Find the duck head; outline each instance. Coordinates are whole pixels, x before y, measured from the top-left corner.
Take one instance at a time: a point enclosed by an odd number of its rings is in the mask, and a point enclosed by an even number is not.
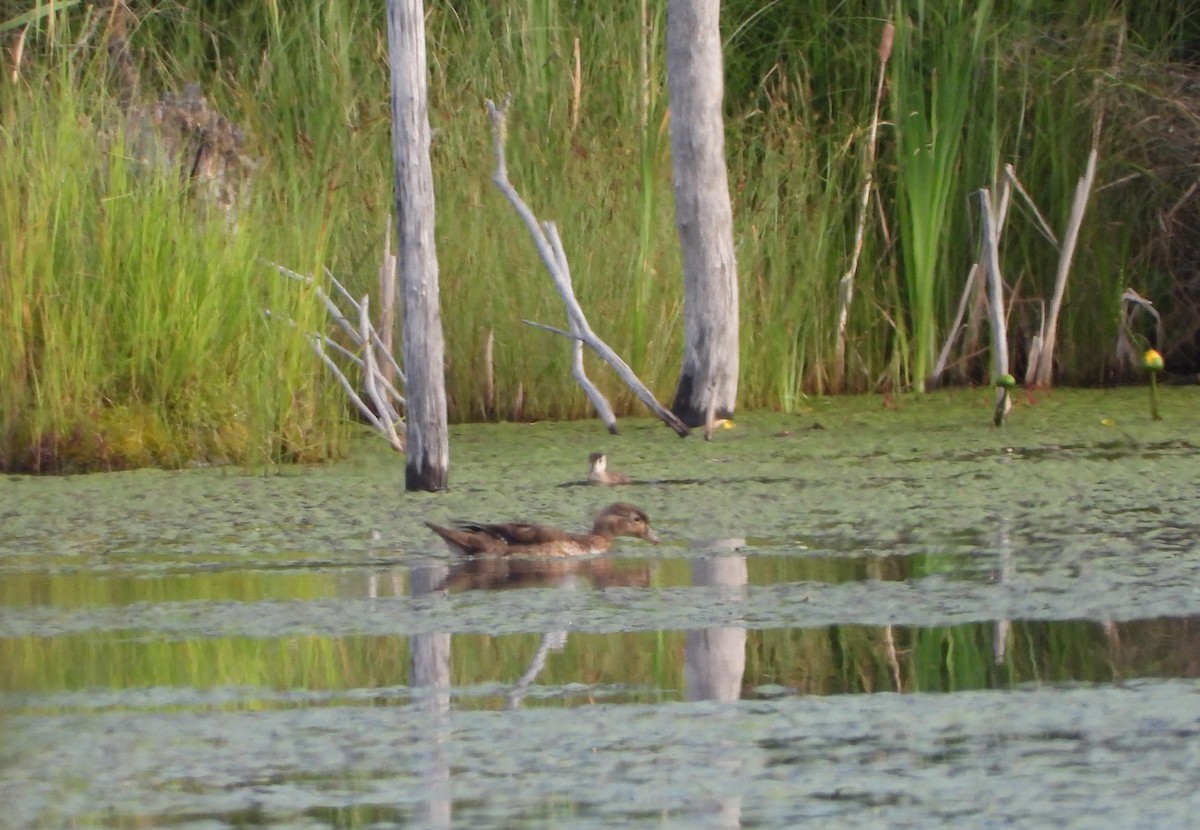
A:
[[[609,505],[601,510],[595,517],[593,533],[610,537],[623,536],[641,538],[656,544],[661,540],[650,528],[648,515],[638,507],[624,502],[618,502]]]

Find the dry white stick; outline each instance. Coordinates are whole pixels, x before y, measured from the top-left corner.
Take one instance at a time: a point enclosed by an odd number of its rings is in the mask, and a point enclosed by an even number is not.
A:
[[[1037,300],[1039,320],[1036,332],[1030,339],[1029,350],[1027,361],[1027,368],[1024,380],[1024,384],[1028,387],[1036,386],[1036,373],[1042,350],[1042,337],[1041,333],[1044,329],[1046,317],[1046,308],[1044,299]]]
[[[872,118],[869,128],[864,167],[864,180],[860,198],[859,210],[850,265],[839,283],[840,292],[835,360],[835,391],[841,391],[845,370],[845,359],[848,316],[854,292],[854,283],[864,243],[865,229],[873,184],[873,174],[875,163],[881,104],[886,76],[886,68],[891,52],[895,28],[890,21],[885,24],[879,47],[880,63]]]
[[[314,332],[309,334],[309,338],[314,341],[314,347],[319,346],[323,349],[331,349],[345,359],[359,367],[360,370],[365,370],[365,364],[363,359],[327,335]],[[379,377],[383,389],[398,406],[404,407],[406,402],[404,397],[387,378]],[[296,322],[290,318],[285,321],[294,328],[298,328]],[[269,308],[263,311],[268,318],[274,318],[273,314]]]
[[[1059,242],[1048,222],[1015,173],[1015,167],[1011,164],[1007,164],[1005,168],[1006,177],[1032,211],[1036,219],[1036,225],[1043,235],[1055,248],[1059,248]],[[1007,207],[1001,213],[997,223],[1002,231]]]
[[[364,369],[363,376],[363,384],[369,397],[374,404],[381,423],[381,430],[391,446],[397,451],[403,453],[405,448],[403,438],[396,432],[396,425],[402,422],[399,416],[380,392],[377,381],[381,376],[374,355],[374,348],[369,346],[363,350]],[[361,333],[364,341],[368,341],[372,326],[369,317],[369,297],[364,296],[360,306],[360,319]]]
[[[928,381],[931,386],[938,386],[949,359],[951,349],[966,327],[961,325],[980,272],[987,274],[987,267],[985,259],[988,254],[986,236],[981,242],[976,262],[971,266],[964,291],[961,297],[954,323]],[[1004,228],[1011,202],[1011,194],[1013,186],[1020,187],[1011,164],[1006,166],[1003,174],[1000,179],[1000,189],[996,205],[992,210],[991,218],[998,258],[998,244]],[[1003,315],[1005,324],[1002,330],[1007,331],[1007,315]],[[990,194],[987,198],[987,205],[992,206]],[[1033,211],[1037,212],[1036,205],[1031,204]]]
[[[323,341],[324,346],[333,350],[346,359],[358,365],[361,369],[364,365],[363,360],[350,350],[343,346],[331,337],[327,335],[313,333]]]
[[[369,341],[360,341],[360,345],[365,346],[365,342],[370,342],[386,360],[401,383],[406,383],[405,375],[393,355],[389,345],[381,336],[373,325],[369,331]],[[327,277],[343,296],[355,311],[361,313],[360,305],[347,290],[328,269],[325,269]],[[392,260],[396,260],[393,255]]]
[[[583,361],[584,334],[566,331],[555,327],[525,319],[525,324],[548,331],[573,341],[573,353],[572,376],[588,396],[600,418],[605,424],[610,434],[618,434],[618,428],[615,414],[601,391],[591,381],[586,372]]]
[[[587,375],[583,361],[584,335],[577,333],[565,331],[555,327],[525,319],[525,324],[548,331],[573,341],[573,353],[572,376],[588,396],[600,418],[605,424],[610,434],[619,434],[615,414],[601,391],[595,386]]]
[[[573,345],[572,376],[588,396],[596,410],[599,417],[606,426],[610,434],[616,435],[618,431],[616,416],[603,393],[592,383],[586,372],[584,362],[584,342],[577,338]]]
[[[1038,363],[1042,350],[1042,339],[1040,334],[1035,334],[1030,339],[1027,370],[1025,376],[1024,382],[1027,387],[1031,387],[1036,385],[1036,374]]]
[[[610,365],[627,385],[656,415],[681,436],[687,436],[691,431],[680,419],[662,405],[635,375],[630,367],[602,340],[592,330],[580,305],[573,292],[566,256],[555,225],[551,222],[540,223],[508,179],[504,147],[505,129],[505,111],[512,98],[508,97],[499,107],[489,99],[487,105],[492,123],[496,167],[491,180],[508,200],[526,226],[564,304],[570,325],[570,334],[560,333],[578,340],[590,347],[598,356]],[[599,412],[603,411],[596,401],[604,399],[590,382],[585,388]],[[593,390],[598,397],[592,397]]]
[[[268,263],[283,275],[295,281],[312,286],[317,296],[324,304],[331,319],[357,343],[358,333],[355,327],[341,311],[336,304],[320,286],[313,286],[313,277],[300,274],[277,263]]]
[[[1009,359],[1007,343],[1004,286],[1000,268],[996,222],[990,191],[986,188],[979,190],[982,223],[981,232],[982,240],[981,260],[984,266],[989,296],[989,311],[992,329],[993,376],[998,378],[1009,371]]]
[[[363,382],[365,390],[380,413],[394,423],[400,421],[400,416],[380,390],[384,378],[372,348],[364,348],[361,364],[363,371]],[[360,320],[360,333],[363,338],[367,338],[372,327],[369,317],[369,297],[365,295],[361,303]]]
[[[388,351],[369,318],[369,297],[364,296],[361,302],[354,299],[340,282],[327,271],[327,277],[340,294],[358,314],[358,325],[353,325],[323,289],[314,285],[311,276],[302,275],[283,266],[271,263],[284,277],[310,285],[325,305],[328,314],[361,352],[361,357],[326,335],[314,332],[308,336],[317,355],[332,373],[366,421],[382,434],[395,451],[405,452],[403,419],[392,402],[401,407],[407,406],[405,399],[379,367],[379,357],[383,357],[402,383],[404,376],[394,358]],[[373,405],[367,403],[339,365],[329,356],[327,346],[360,369],[363,390]]]
[[[574,338],[572,368],[572,375],[588,397],[610,434],[618,434],[618,429],[615,414],[603,393],[587,376],[583,358],[583,347],[584,339],[590,330],[585,319],[580,326],[579,318],[568,308],[568,315],[572,334]],[[565,305],[575,302],[569,264],[554,222],[542,222],[542,228],[549,242],[557,267],[555,281]],[[581,308],[578,316],[583,317]]]
[[[379,352],[386,357],[380,376],[390,381],[397,377],[398,366],[390,359],[394,352],[394,338],[397,292],[396,284],[397,272],[397,256],[391,252],[390,241],[393,222],[389,221],[386,228],[384,250],[379,272],[379,286],[380,308],[378,332],[380,339]]]
[[[1038,386],[1050,386],[1052,379],[1054,354],[1056,343],[1058,319],[1080,229],[1096,173],[1098,135],[1094,134],[1092,147],[1083,176],[1078,183],[1059,258],[1055,288],[1042,337],[1042,348],[1035,379]]]
[[[989,312],[992,336],[993,382],[997,381],[1009,371],[1004,291],[1004,285],[1000,269],[996,218],[990,191],[984,188],[979,191],[981,214],[981,252],[980,257],[985,269],[985,276],[989,291]],[[998,385],[994,422],[997,426],[1001,424],[1012,406],[1007,388]]]
[[[489,328],[485,344],[485,351],[484,355],[485,369],[485,416],[490,416],[494,412],[495,390],[494,359],[494,330]]]
[[[930,385],[935,386],[939,385],[949,359],[950,353],[958,339],[966,327],[963,322],[970,299],[974,293],[980,267],[978,262],[971,266],[966,284],[957,309],[955,319],[948,336],[929,379]]]
[[[366,366],[365,360],[336,341],[326,335],[320,335],[326,347],[334,350],[347,360],[353,363],[365,372]],[[383,373],[376,371],[376,379],[382,389],[395,404],[401,407],[406,406],[406,399],[386,377]],[[376,364],[378,369],[378,360]]]
[[[312,286],[317,296],[322,300],[331,319],[349,336],[356,346],[363,347],[364,343],[357,328],[322,288],[313,285],[312,276],[303,275],[276,263],[268,263],[287,278]],[[388,350],[373,326],[370,333],[370,340],[391,365],[400,383],[405,383],[405,376],[398,363]],[[327,277],[349,303],[357,314],[361,311],[359,304],[333,275],[326,270]]]
[[[360,305],[340,281],[335,276],[329,268],[325,266],[324,270],[326,277],[338,292],[350,305],[356,312],[360,311]]]
[[[381,433],[385,431],[384,426],[374,411],[368,406],[364,402],[339,366],[331,359],[325,351],[320,337],[312,334],[310,341],[316,353],[334,375],[344,390],[366,420]]]
[[[1013,188],[1020,184],[1015,175],[1015,169],[1009,163],[1005,168],[1005,175],[1001,178],[998,205],[995,216],[995,231],[997,252],[1000,239],[1004,231],[1011,202],[1011,196]],[[1040,218],[1040,213],[1031,201],[1031,207]]]
[[[319,335],[315,333],[312,335],[320,337],[325,347],[336,352],[342,357],[357,366],[360,370],[365,371],[366,367],[365,361],[355,353],[343,346],[335,340],[327,335]],[[377,372],[377,380],[382,389],[395,404],[401,407],[406,406],[406,401],[404,397],[382,372]],[[294,321],[289,321],[294,325]]]
[[[537,328],[556,334],[565,338],[577,341],[583,341],[580,335],[546,324],[526,319],[523,319],[522,322],[532,327]]]

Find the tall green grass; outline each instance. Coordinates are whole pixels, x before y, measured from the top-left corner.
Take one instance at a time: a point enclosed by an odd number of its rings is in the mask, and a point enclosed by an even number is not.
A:
[[[198,220],[173,181],[135,188],[96,137],[113,110],[98,45],[74,49],[90,18],[73,6],[30,35],[16,84],[0,79],[0,277],[0,380],[8,390],[0,423],[4,467],[148,463],[328,456],[346,434],[338,390],[306,350],[301,334],[325,326],[312,299],[256,264],[261,257],[317,274],[327,266],[360,294],[372,291],[392,202],[387,46],[378,3],[133,5],[141,20],[132,33],[147,97],[194,81],[249,137],[259,167],[234,229]],[[1182,195],[1188,183],[1156,174],[1161,143],[1142,126],[1161,103],[1157,68],[1188,30],[1180,10],[1126,12],[1096,0],[1054,8],[970,6],[957,0],[860,0],[798,4],[729,0],[724,9],[729,166],[742,294],[741,407],[793,409],[826,389],[834,361],[838,287],[852,243],[881,26],[895,17],[898,40],[885,104],[895,116],[880,128],[875,197],[849,320],[846,389],[919,386],[942,339],[977,245],[967,196],[1011,161],[1053,224],[1063,222],[1085,155],[1092,117],[1105,100],[1147,117],[1106,119],[1097,194],[1085,224],[1061,330],[1059,382],[1093,382],[1107,377],[1116,316],[1071,296],[1115,298],[1127,276],[1143,294],[1161,302],[1170,281],[1143,267],[1159,215]],[[543,0],[501,5],[473,1],[428,8],[431,113],[451,418],[581,418],[591,409],[569,376],[570,345],[520,321],[563,322],[562,306],[519,222],[489,181],[494,162],[482,100],[512,92],[507,159],[511,179],[540,217],[558,222],[581,301],[596,328],[661,398],[670,397],[681,351],[681,273],[672,209],[661,50],[664,0],[618,6]],[[1004,271],[1019,288],[1013,328],[1015,362],[1036,325],[1036,298],[1048,296],[1056,252],[1017,214],[1001,242]],[[623,413],[640,407],[603,366],[593,374]],[[488,334],[494,337],[495,400],[488,404]],[[1114,31],[1128,30],[1122,65],[1114,69]],[[259,314],[269,304],[277,314],[269,326]]]
[[[974,179],[976,187],[989,183],[988,171],[971,170],[963,164],[962,145],[968,119],[991,122],[996,116],[979,105],[992,103],[977,83],[981,61],[993,36],[990,3],[898,1],[895,8],[897,26],[891,76],[891,90],[896,141],[898,227],[906,291],[906,310],[911,330],[908,374],[915,387],[923,389],[940,345],[938,339],[952,293],[954,261],[949,255],[959,242],[946,232],[951,225],[951,212],[962,212],[964,185]]]
[[[282,282],[263,261],[278,260],[319,274],[331,246],[333,209],[341,213],[336,170],[316,179],[306,176],[295,157],[288,168],[264,167],[231,216],[193,196],[177,170],[147,166],[125,142],[126,114],[119,110],[100,41],[76,48],[81,28],[60,20],[58,34],[39,43],[41,58],[24,63],[15,83],[1,85],[0,217],[6,244],[0,246],[0,303],[8,311],[0,335],[0,383],[6,391],[0,409],[0,467],[49,471],[195,463],[259,464],[281,460],[314,461],[337,454],[345,434],[341,402],[314,361],[305,333],[326,328],[324,313],[309,290]],[[204,32],[185,16],[169,22],[180,32],[195,32],[194,42],[178,38],[172,60],[203,67]],[[165,56],[151,52],[142,73],[147,97],[170,85],[172,71]],[[234,97],[218,75],[205,90],[227,112]],[[264,119],[252,128],[261,139],[280,127]],[[257,54],[261,75],[268,75],[271,52]],[[303,148],[293,132],[285,147]]]
[[[318,459],[336,451],[341,432],[336,429],[338,405],[313,366],[301,331],[323,326],[311,297],[281,284],[257,260],[269,251],[254,226],[267,224],[268,204],[245,204],[234,225],[194,203],[177,174],[144,170],[125,150],[121,117],[109,106],[103,76],[91,66],[74,78],[64,64],[27,67],[18,86],[6,88],[0,101],[5,127],[0,135],[0,217],[6,241],[0,248],[0,304],[6,311],[0,333],[0,467],[46,471],[154,464],[174,466],[196,461],[260,463],[281,458]],[[263,317],[267,307],[276,315],[274,323]]]

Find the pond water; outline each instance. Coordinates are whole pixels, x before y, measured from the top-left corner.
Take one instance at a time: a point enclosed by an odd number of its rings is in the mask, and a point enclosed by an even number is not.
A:
[[[1145,390],[1075,391],[1020,398],[1006,428],[992,429],[990,389],[903,399],[897,411],[872,398],[816,400],[800,415],[749,413],[711,442],[683,440],[651,421],[627,421],[615,438],[593,423],[455,427],[450,492],[404,494],[402,460],[371,438],[337,465],[257,471],[219,469],[0,479],[0,826],[17,828],[734,827],[1193,827],[1200,794],[1200,392],[1166,388],[1159,423],[1147,418]],[[619,539],[613,554],[554,563],[459,562],[423,521],[533,519],[576,529],[601,505],[620,498],[645,508],[663,543]],[[589,452],[601,449],[637,483],[619,489],[581,486]]]

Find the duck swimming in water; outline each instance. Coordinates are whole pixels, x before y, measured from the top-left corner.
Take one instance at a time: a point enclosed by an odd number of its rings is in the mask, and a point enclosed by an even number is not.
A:
[[[428,521],[426,526],[443,538],[451,549],[465,556],[507,556],[518,555],[556,557],[576,556],[609,551],[616,536],[629,536],[657,543],[660,539],[650,528],[647,513],[628,503],[618,502],[606,506],[596,516],[590,533],[574,534],[549,526],[525,522],[490,524],[461,522],[451,529]]]
[[[604,453],[596,452],[589,456],[589,471],[587,479],[590,484],[603,485],[622,485],[632,483],[632,479],[625,474],[607,469],[607,457]]]

